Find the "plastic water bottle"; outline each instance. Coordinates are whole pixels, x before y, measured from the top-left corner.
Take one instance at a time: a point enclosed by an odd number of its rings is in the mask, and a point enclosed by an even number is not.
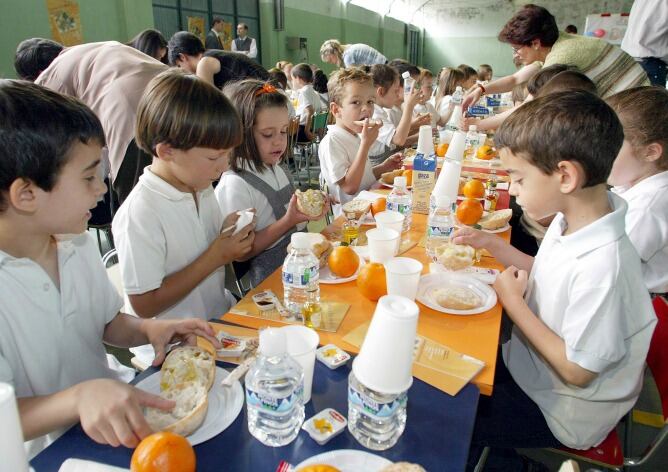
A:
[[[415,81],[410,75],[411,74],[407,71],[406,71],[402,73],[402,77],[404,80],[404,95],[410,95],[411,92],[414,85]]]
[[[465,157],[475,157],[477,149],[480,145],[480,135],[477,131],[477,125],[470,125],[466,136],[465,147]]]
[[[454,230],[454,220],[452,215],[450,199],[444,195],[435,195],[433,199],[434,206],[428,218],[427,227],[426,253],[432,260],[436,260],[436,249],[444,242],[448,242]]]
[[[407,391],[396,394],[385,394],[374,391],[362,384],[351,371],[348,381],[348,428],[350,432],[361,445],[372,450],[385,450],[394,446],[405,429],[407,413],[406,414]]]
[[[464,94],[462,86],[457,86],[455,91],[452,95],[451,100],[454,106],[452,113],[446,125],[446,129],[453,131],[457,131],[459,129],[462,119],[463,112],[462,109],[462,105]]]
[[[319,260],[315,256],[310,249],[310,240],[307,233],[296,232],[291,235],[291,250],[284,262],[282,269],[282,277],[284,292],[284,304],[285,308],[298,318],[301,318],[302,308],[307,301],[308,296],[308,292],[316,292],[319,301]]]
[[[408,192],[406,186],[406,177],[402,176],[394,177],[394,184],[393,189],[386,199],[386,211],[395,211],[404,215],[404,220],[402,228],[402,232],[407,232],[410,228],[412,213],[412,198],[411,193]]]
[[[285,334],[278,329],[269,328],[261,331],[259,335],[259,347],[257,360],[251,367],[245,377],[245,387],[247,407],[248,427],[249,431],[254,437],[267,446],[278,447],[286,445],[293,441],[297,436],[304,420],[303,389],[304,375],[301,366],[287,354]]]

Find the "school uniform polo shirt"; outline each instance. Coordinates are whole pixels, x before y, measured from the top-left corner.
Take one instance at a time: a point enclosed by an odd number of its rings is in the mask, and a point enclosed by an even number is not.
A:
[[[321,110],[321,101],[319,95],[313,88],[312,84],[307,84],[298,90],[298,104],[295,111],[296,115],[300,117],[300,125],[307,125],[307,116],[305,111],[308,106],[312,107],[313,115]]]
[[[391,115],[391,109],[388,109],[376,104],[374,107],[373,120],[382,120],[382,126],[379,131],[378,137],[369,150],[369,156],[373,157],[389,153],[396,148],[395,144],[392,142],[396,131],[396,125],[393,123]]]
[[[627,205],[621,198],[609,192],[612,212],[572,234],[563,235],[567,225],[562,214],[558,214],[550,225],[534,261],[525,296],[529,308],[554,332],[565,341],[567,359],[599,375],[585,388],[566,384],[534,348],[518,328],[514,327],[511,340],[503,346],[504,360],[515,381],[540,408],[551,431],[560,442],[571,448],[586,449],[600,443],[637,400],[641,387],[645,359],[656,320],[642,277],[640,260],[625,232],[624,221]]]
[[[318,148],[322,177],[328,185],[329,194],[341,203],[333,205],[334,216],[342,215],[341,205],[354,199],[356,194],[351,195],[344,192],[337,183],[345,177],[355,158],[361,143],[361,138],[336,125],[330,125],[326,134]],[[367,190],[377,181],[374,175],[372,167],[367,155],[363,176],[358,191]]]
[[[197,193],[198,206],[191,193],[182,192],[153,173],[148,166],[133,189],[116,214],[112,226],[114,238],[118,252],[119,262],[123,285],[126,295],[142,294],[159,288],[166,277],[188,266],[203,253],[220,233],[223,219],[212,186]],[[201,318],[205,320],[222,315],[230,308],[233,299],[225,289],[224,265],[211,274],[182,299],[156,316],[163,319]],[[153,360],[152,346],[142,346],[131,350],[144,361]],[[127,299],[126,307],[130,313],[131,305]]]
[[[648,290],[654,293],[668,293],[668,170],[642,180],[630,188],[617,188],[613,189],[618,195],[625,199],[628,205],[628,210],[626,216],[626,230],[643,263],[643,277]]]
[[[0,381],[13,384],[17,398],[49,395],[85,381],[98,378],[117,378],[108,367],[103,340],[104,329],[120,310],[123,302],[108,278],[95,242],[88,233],[59,239],[57,247],[60,288],[58,288],[40,265],[28,258],[16,258],[0,250]],[[33,456],[60,435],[62,431],[29,441],[28,454]]]

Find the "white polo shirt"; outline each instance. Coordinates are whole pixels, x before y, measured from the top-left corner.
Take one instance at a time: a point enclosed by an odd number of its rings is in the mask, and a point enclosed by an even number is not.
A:
[[[313,88],[312,84],[307,84],[298,90],[298,104],[295,110],[296,115],[300,117],[300,125],[307,125],[307,118],[305,112],[306,107],[311,106],[314,114],[321,110],[321,101],[319,95]]]
[[[338,125],[330,125],[326,134],[318,148],[322,176],[327,184],[330,195],[341,203],[333,205],[333,214],[338,217],[342,213],[341,205],[354,199],[356,195],[351,195],[344,192],[337,183],[344,178],[355,158],[361,143],[361,139]],[[367,190],[377,181],[374,175],[372,167],[367,155],[364,172],[358,191]]]
[[[504,360],[515,381],[540,408],[551,431],[560,442],[571,448],[586,449],[600,443],[637,400],[641,387],[645,360],[656,320],[647,291],[642,281],[640,260],[625,232],[624,223],[627,203],[610,192],[609,197],[614,211],[572,234],[562,236],[567,225],[562,214],[558,214],[551,224],[535,258],[524,299],[532,311],[554,332],[565,341],[567,359],[599,375],[587,386],[582,388],[565,383],[531,345],[518,328],[514,327],[511,340],[503,346]]]
[[[251,208],[256,209],[256,224],[255,231],[261,231],[276,222],[273,210],[265,194],[256,189],[244,180],[242,176],[231,170],[223,174],[215,190],[215,195],[221,209],[222,217],[234,212]],[[282,167],[276,165],[267,168],[264,172],[257,172],[250,169],[246,169],[267,183],[273,190],[278,191],[291,183]],[[298,230],[305,228],[306,222],[297,226]],[[269,247],[273,247],[284,238],[282,237]],[[289,205],[285,205],[286,210]]]
[[[383,124],[380,130],[377,138],[369,150],[369,156],[378,156],[386,153],[396,148],[396,146],[392,141],[396,131],[396,126],[392,120],[391,111],[392,109],[385,108],[375,104],[374,107],[373,120],[381,120]]]
[[[133,189],[116,214],[112,223],[113,234],[117,249],[123,285],[126,295],[142,294],[158,288],[162,285],[164,278],[188,266],[206,250],[222,229],[222,218],[220,208],[211,187],[197,194],[199,212],[192,194],[180,191],[153,173],[148,166]],[[195,317],[206,320],[226,313],[234,300],[225,289],[225,274],[223,266],[211,274],[184,298],[158,315],[160,318],[175,319]],[[148,345],[131,349],[143,361],[153,360],[153,348]],[[126,306],[131,313],[131,305],[127,299]]]
[[[108,278],[95,242],[88,233],[60,238],[57,247],[60,291],[41,266],[28,258],[16,258],[0,250],[0,381],[13,384],[17,398],[49,395],[85,381],[98,378],[116,378],[115,373],[108,368],[105,349],[102,341],[105,327],[118,314],[123,302]],[[25,443],[29,456],[33,456],[62,434],[62,430]]]
[[[630,188],[617,187],[612,190],[626,200],[628,207],[626,218],[626,230],[628,235],[643,263],[643,277],[648,290],[654,293],[668,293],[668,170],[642,180]]]

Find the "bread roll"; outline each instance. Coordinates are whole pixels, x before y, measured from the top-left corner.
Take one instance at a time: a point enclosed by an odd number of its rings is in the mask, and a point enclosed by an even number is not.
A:
[[[332,246],[330,242],[322,235],[317,233],[308,233],[312,240],[310,248],[313,253],[319,260],[321,269],[327,264],[327,259],[332,250]],[[292,248],[290,243],[287,248],[287,253],[290,253]]]
[[[342,210],[348,219],[352,219],[359,220],[370,210],[371,206],[371,202],[367,200],[359,199],[355,199],[346,203],[342,206]]]
[[[171,351],[167,356],[161,367],[161,391],[165,391],[180,384],[191,382],[196,382],[200,383],[205,387],[207,391],[211,388],[215,377],[215,360],[214,356],[205,350],[197,346],[181,346]]]
[[[404,171],[403,169],[396,169],[396,170],[388,172],[381,174],[380,180],[384,183],[389,185],[393,185],[394,183],[394,178],[402,175]]]
[[[171,388],[161,393],[161,397],[175,401],[177,405],[170,411],[166,411],[149,407],[145,411],[145,417],[150,427],[155,431],[167,431],[186,436],[192,434],[204,421],[208,408],[208,391],[202,383],[194,382],[189,382]]]
[[[314,218],[322,215],[326,202],[325,194],[319,190],[308,189],[304,192],[296,189],[295,194],[297,198],[297,208],[301,213]]]
[[[445,287],[436,289],[432,295],[433,297],[439,305],[446,309],[461,310],[469,310],[477,308],[481,305],[482,301],[478,295],[470,289],[463,287]]]
[[[473,247],[466,245],[459,245],[447,242],[446,242],[435,249],[437,262],[443,265],[446,269],[454,271],[460,270],[468,267],[473,264],[475,257],[475,250]]]
[[[510,220],[512,216],[512,209],[505,209],[492,212],[480,219],[477,224],[482,228],[488,230],[494,230],[502,228],[507,225]]]

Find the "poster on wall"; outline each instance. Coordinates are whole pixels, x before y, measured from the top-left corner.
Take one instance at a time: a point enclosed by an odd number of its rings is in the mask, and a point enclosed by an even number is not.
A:
[[[53,39],[65,46],[80,45],[83,41],[78,2],[75,0],[46,0],[46,2]]]
[[[223,29],[220,34],[220,38],[222,43],[225,50],[231,50],[231,44],[234,39],[233,30],[236,32],[233,24],[223,21]]]
[[[200,38],[204,45],[205,39],[205,21],[203,17],[194,17],[188,16],[187,19],[188,31],[193,34]]]

